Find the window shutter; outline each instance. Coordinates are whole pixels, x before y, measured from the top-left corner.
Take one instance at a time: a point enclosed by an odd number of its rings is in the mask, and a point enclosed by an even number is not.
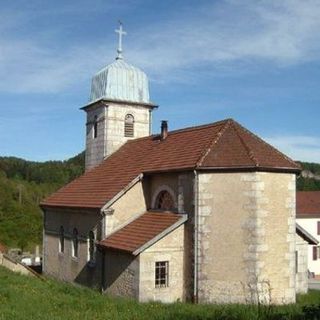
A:
[[[317,235],[320,235],[320,221],[318,221],[317,224]]]
[[[313,246],[313,260],[317,260],[317,246]]]

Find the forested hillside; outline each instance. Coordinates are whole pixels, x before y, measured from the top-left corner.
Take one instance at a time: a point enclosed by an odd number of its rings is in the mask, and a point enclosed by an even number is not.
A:
[[[320,190],[320,164],[316,163],[298,162],[302,165],[303,170],[300,176],[298,177],[297,182],[297,190],[312,191],[316,190]]]
[[[84,152],[66,161],[60,161],[34,162],[12,157],[0,157],[0,241],[10,247],[18,247],[25,249],[42,242],[42,219],[41,210],[38,205],[42,199],[70,181],[82,174],[84,170]],[[320,190],[320,164],[300,162],[304,169],[303,174],[297,180],[297,190]]]
[[[11,157],[0,157],[0,241],[10,247],[19,247],[23,249],[30,247],[41,242],[42,234],[42,219],[41,210],[38,205],[42,199],[73,179],[82,174],[84,170],[84,153],[82,153],[66,161],[50,161],[41,163],[28,161],[22,159]]]

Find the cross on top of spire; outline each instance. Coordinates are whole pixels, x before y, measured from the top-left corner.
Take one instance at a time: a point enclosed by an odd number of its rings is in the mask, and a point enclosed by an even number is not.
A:
[[[119,29],[116,29],[115,32],[119,34],[119,40],[118,44],[117,55],[116,59],[118,60],[119,59],[123,59],[122,52],[122,36],[127,34],[123,29],[123,25],[121,21],[119,21]]]

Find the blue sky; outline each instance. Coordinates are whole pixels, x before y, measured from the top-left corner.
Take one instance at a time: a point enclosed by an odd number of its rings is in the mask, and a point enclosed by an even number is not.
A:
[[[262,137],[295,159],[320,163],[320,18],[320,1],[276,0],[260,1],[254,0],[186,1],[130,1],[83,0],[71,1],[16,0],[12,1],[1,1],[0,8],[0,138],[0,155],[10,155],[38,161],[53,159],[66,159],[84,150],[85,113],[78,109],[88,102],[91,78],[99,69],[113,61],[116,55],[117,37],[114,31],[120,18],[128,34],[124,39],[124,59],[144,70],[150,78],[151,99],[161,107],[154,113],[153,132],[159,131],[161,118],[169,120],[169,128],[174,129],[211,122],[231,117]]]

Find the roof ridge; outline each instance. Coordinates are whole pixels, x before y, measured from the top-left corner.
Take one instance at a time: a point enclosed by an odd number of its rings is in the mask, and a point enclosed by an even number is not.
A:
[[[192,126],[184,128],[174,130],[167,132],[170,134],[174,134],[187,131],[192,131],[204,129],[210,127],[214,127],[222,124],[226,122],[233,121],[233,119],[229,118],[215,122],[205,124],[197,126]]]
[[[191,131],[201,130],[209,127],[213,127],[218,126],[226,122],[233,121],[235,121],[231,118],[226,118],[228,119],[221,120],[216,122],[210,123],[205,124],[197,126],[192,126],[184,128],[168,131],[168,135],[182,133],[182,132]],[[151,135],[137,138],[128,140],[127,139],[126,143],[134,142],[140,140],[154,138],[161,135],[159,134],[161,133],[157,133]]]
[[[247,129],[237,122],[235,121],[233,121],[235,125],[236,125],[239,127],[254,138],[258,139],[261,142],[268,148],[277,153],[281,156],[285,158],[285,159],[293,164],[298,168],[299,166],[295,161],[288,157],[283,153],[265,141],[257,135],[253,133]]]
[[[232,119],[227,119],[226,118],[224,127],[218,132],[216,138],[212,140],[207,149],[201,155],[196,163],[196,167],[202,166],[201,165],[206,157],[210,152],[214,145],[217,144],[220,139],[223,135],[224,133],[234,120]]]
[[[241,143],[244,147],[247,152],[249,157],[253,162],[256,167],[260,166],[258,161],[254,155],[253,151],[250,148],[241,136],[240,136],[238,131],[234,124],[237,122],[233,122],[235,123],[232,123],[232,127],[239,139]]]

